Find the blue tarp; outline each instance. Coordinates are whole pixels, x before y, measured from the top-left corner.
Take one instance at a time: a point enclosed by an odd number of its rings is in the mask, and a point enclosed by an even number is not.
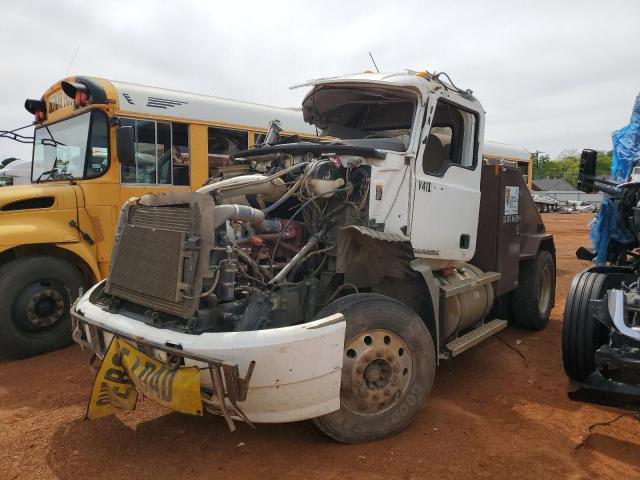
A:
[[[613,153],[613,157],[611,171],[612,181],[624,182],[628,180],[635,162],[640,161],[640,94],[636,98],[629,124],[622,128],[612,133]]]
[[[622,128],[612,133],[613,155],[611,170],[611,177],[613,181],[624,182],[629,180],[633,166],[640,162],[640,94],[635,101],[629,124]],[[591,238],[594,250],[598,253],[593,261],[598,265],[605,264],[608,245],[612,239],[624,244],[634,242],[634,235],[625,228],[618,206],[618,200],[608,198],[603,201],[599,214],[591,224]]]
[[[634,238],[633,234],[625,227],[618,205],[618,199],[608,198],[602,202],[598,215],[591,224],[591,238],[593,247],[597,254],[593,261],[598,265],[603,265],[606,261],[607,249],[610,241],[615,240],[623,244],[627,244],[633,242]]]

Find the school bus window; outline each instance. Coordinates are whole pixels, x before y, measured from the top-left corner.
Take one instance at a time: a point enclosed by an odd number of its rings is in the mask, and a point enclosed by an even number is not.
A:
[[[218,176],[220,167],[226,166],[230,164],[229,156],[237,152],[248,148],[248,136],[247,131],[239,130],[221,129],[223,128],[208,127],[208,156],[209,176],[213,177]]]
[[[156,122],[156,142],[155,155],[158,160],[158,184],[172,184],[171,141],[171,124],[166,122]]]
[[[254,133],[254,145],[259,145],[263,143],[266,136],[266,134],[262,133]]]
[[[174,123],[172,126],[172,154],[173,176],[173,185],[184,185],[188,186],[190,183],[189,174],[190,164],[189,141],[189,132],[188,125]]]
[[[135,161],[134,165],[121,165],[121,173],[122,183],[189,185],[189,159],[188,136],[188,125],[171,123],[129,119],[121,119],[121,126],[134,126]]]

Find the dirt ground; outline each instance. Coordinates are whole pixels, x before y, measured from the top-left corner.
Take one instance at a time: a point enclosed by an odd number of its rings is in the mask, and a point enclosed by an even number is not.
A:
[[[587,226],[591,215],[545,214],[546,227],[555,234],[558,256],[558,282],[556,304],[550,324],[543,332],[530,332],[511,327],[500,333],[502,339],[519,350],[529,363],[495,337],[438,368],[435,387],[415,422],[403,433],[382,441],[361,445],[340,445],[323,436],[310,422],[278,425],[260,425],[254,430],[242,424],[231,434],[221,418],[194,418],[172,413],[146,400],[140,400],[137,411],[93,422],[83,420],[92,377],[87,366],[89,355],[76,346],[30,359],[0,364],[0,478],[55,478],[66,479],[127,477],[136,478],[267,478],[290,479],[312,478],[331,479],[512,478],[640,478],[640,423],[628,416],[610,425],[596,427],[582,447],[575,449],[584,439],[590,424],[612,420],[620,411],[570,402],[565,395],[568,385],[561,363],[561,327],[563,306],[572,276],[589,264],[575,259],[575,248],[587,242]]]

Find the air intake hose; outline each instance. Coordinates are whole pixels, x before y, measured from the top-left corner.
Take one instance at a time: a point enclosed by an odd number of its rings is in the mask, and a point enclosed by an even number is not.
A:
[[[214,206],[214,229],[216,229],[228,220],[241,221],[253,223],[260,223],[264,221],[265,215],[262,211],[248,206],[233,204],[226,204],[222,205]]]

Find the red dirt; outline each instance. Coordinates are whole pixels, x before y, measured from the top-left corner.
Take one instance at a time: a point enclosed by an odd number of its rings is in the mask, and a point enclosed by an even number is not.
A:
[[[563,306],[571,278],[589,263],[574,259],[575,248],[586,243],[589,215],[547,214],[547,228],[555,234],[558,256],[558,283],[556,303],[550,324],[543,332],[531,332],[509,327],[500,336],[526,356],[529,367],[518,354],[493,337],[439,369],[433,391],[415,422],[403,433],[382,441],[361,445],[340,445],[323,436],[310,422],[278,425],[259,425],[256,431],[242,424],[235,433],[229,433],[222,418],[193,418],[169,412],[147,400],[140,400],[137,411],[93,422],[82,420],[92,379],[87,366],[89,355],[75,346],[27,360],[0,363],[0,478],[110,478],[127,475],[137,478],[237,478],[412,479],[429,477],[450,478],[640,478],[640,423],[628,416],[609,426],[596,427],[584,446],[573,452],[584,437],[590,424],[614,419],[620,412],[610,409],[574,403],[565,397],[568,384],[561,364],[561,323]]]

